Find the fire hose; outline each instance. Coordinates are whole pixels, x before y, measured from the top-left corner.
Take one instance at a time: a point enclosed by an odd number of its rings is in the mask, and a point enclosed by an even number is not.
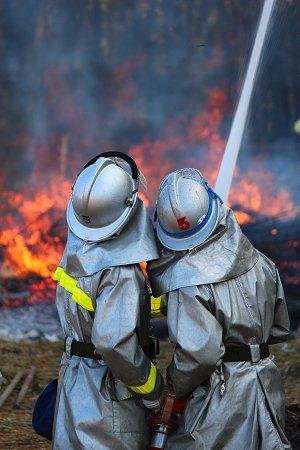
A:
[[[178,428],[181,416],[183,412],[186,402],[186,400],[176,399],[172,385],[168,384],[167,387],[167,392],[165,397],[163,403],[161,410],[153,413],[150,422],[150,426],[152,434],[151,443],[147,450],[157,450],[164,449],[167,441],[169,437],[175,433]]]

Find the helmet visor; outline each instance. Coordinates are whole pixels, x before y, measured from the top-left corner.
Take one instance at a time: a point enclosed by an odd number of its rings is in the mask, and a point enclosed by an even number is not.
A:
[[[132,172],[129,164],[123,159],[119,157],[110,157],[109,159],[113,160],[117,165],[118,165],[131,176]],[[145,177],[141,170],[138,167],[138,185],[142,187],[145,192],[147,191],[147,182]]]
[[[194,168],[185,168],[174,171],[174,173],[178,174],[183,178],[195,180],[197,182],[203,185],[205,185],[206,181],[201,172],[198,170]],[[168,183],[169,178],[168,174],[162,181],[159,188],[160,192],[161,192]]]

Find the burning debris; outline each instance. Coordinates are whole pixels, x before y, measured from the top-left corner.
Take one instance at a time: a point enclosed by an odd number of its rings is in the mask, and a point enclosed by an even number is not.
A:
[[[42,303],[48,300],[53,300],[55,296],[55,292],[56,286],[54,281],[49,277],[44,279],[29,277],[24,279],[14,278],[8,278],[3,280],[0,289],[0,308],[7,309],[13,307],[21,307],[36,303]]]
[[[91,156],[111,147],[125,151],[133,156],[147,177],[150,188],[143,201],[153,211],[158,184],[168,171],[184,166],[195,166],[209,174],[209,182],[214,185],[225,146],[239,80],[233,76],[235,64],[243,58],[246,49],[242,45],[257,17],[257,8],[220,3],[210,7],[210,21],[204,25],[201,21],[200,0],[193,0],[188,8],[181,2],[175,2],[181,13],[176,15],[168,2],[138,1],[136,11],[130,14],[117,0],[113,7],[105,0],[95,0],[69,7],[56,0],[49,0],[46,10],[29,1],[27,15],[21,5],[14,11],[7,0],[0,7],[6,25],[1,29],[0,42],[13,41],[12,47],[0,45],[4,69],[0,69],[0,87],[4,94],[4,112],[0,114],[0,126],[3,136],[4,162],[0,170],[0,194],[2,218],[0,237],[0,338],[7,340],[61,340],[62,336],[54,304],[55,288],[52,275],[59,261],[66,238],[65,209],[77,171]],[[278,25],[282,48],[288,47],[288,87],[277,96],[279,79],[263,78],[249,122],[249,130],[243,144],[244,153],[235,171],[230,203],[245,233],[256,246],[274,260],[279,267],[287,295],[293,330],[297,329],[300,317],[299,292],[300,277],[299,202],[295,193],[299,186],[296,154],[299,124],[295,122],[299,67],[291,67],[291,61],[298,61],[293,41]],[[287,428],[293,442],[299,444],[294,430],[299,428],[299,405],[293,404],[287,408]],[[289,14],[280,6],[280,15],[300,17],[299,5],[287,1]],[[284,79],[279,58],[269,58],[276,61],[277,70],[267,69],[268,74],[276,73]],[[16,55],[13,48],[16,36],[21,43],[20,55]],[[67,11],[70,24],[61,19]],[[63,39],[58,39],[61,28],[65,31]],[[64,50],[57,52],[56,40]],[[18,103],[14,103],[16,89]],[[278,103],[281,109],[278,117]]]
[[[43,277],[51,276],[56,268],[65,241],[66,231],[64,213],[73,182],[69,179],[65,179],[59,174],[54,176],[49,186],[41,185],[39,190],[25,189],[21,192],[3,191],[1,195],[4,200],[1,208],[4,219],[0,239],[2,264],[0,275],[8,274],[22,278],[33,274]],[[227,100],[225,95],[219,88],[211,91],[206,110],[194,118],[190,124],[172,123],[167,127],[165,136],[157,140],[147,140],[142,144],[131,148],[129,152],[145,174],[150,186],[148,197],[144,194],[143,199],[149,207],[153,208],[155,192],[159,183],[167,171],[172,170],[176,164],[193,166],[198,164],[193,157],[188,156],[194,147],[198,145],[203,168],[214,167],[210,172],[210,183],[213,184],[216,178],[218,163],[221,158],[225,142],[219,131],[223,115],[225,114]],[[246,174],[237,175],[232,191],[229,204],[236,205],[234,209],[241,224],[255,221],[255,216],[263,210],[264,215],[268,217],[276,215],[278,211],[287,210],[286,218],[291,218],[297,214],[298,208],[294,205],[291,194],[285,189],[277,191],[276,202],[273,197],[275,184],[271,173],[265,171],[261,160]],[[185,148],[180,160],[174,161],[173,154],[179,148]],[[163,165],[161,160],[159,155],[163,155]],[[241,205],[247,204],[247,210]],[[211,150],[204,151],[205,147]],[[35,177],[34,183],[38,183]]]
[[[120,1],[93,0],[69,6],[64,2],[49,0],[46,6],[28,0],[26,7],[4,0],[0,7],[3,23],[0,38],[0,53],[1,57],[0,82],[3,108],[0,114],[2,164],[0,170],[0,209],[2,218],[0,236],[0,309],[22,308],[54,301],[54,287],[51,278],[58,264],[66,238],[65,209],[77,171],[90,157],[106,149],[126,150],[135,160],[147,177],[149,188],[143,199],[152,212],[159,183],[167,173],[180,167],[196,167],[208,174],[210,184],[214,186],[227,139],[240,84],[237,74],[244,72],[243,63],[250,55],[251,41],[260,12],[260,5],[226,5],[221,1],[205,7],[199,0],[192,0],[187,8],[183,2],[136,2],[136,8],[128,8]],[[273,43],[280,39],[280,46],[268,44],[268,58],[260,72],[238,163],[230,196],[230,203],[250,240],[276,262],[295,304],[299,297],[299,233],[298,169],[298,127],[296,107],[299,90],[298,46],[294,36],[299,27],[300,7],[296,2],[284,2],[276,7],[271,31]],[[288,69],[290,81],[282,83]],[[281,221],[277,221],[279,213],[284,213]]]

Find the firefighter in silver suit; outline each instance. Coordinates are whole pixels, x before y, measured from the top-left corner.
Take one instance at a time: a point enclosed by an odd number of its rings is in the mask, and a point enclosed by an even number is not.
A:
[[[60,371],[53,429],[53,450],[105,450],[140,450],[147,448],[149,434],[147,422],[149,409],[160,406],[158,401],[163,389],[163,379],[152,360],[156,356],[150,354],[149,335],[150,300],[145,287],[145,281],[139,262],[156,259],[158,255],[152,224],[145,207],[138,195],[139,186],[143,177],[132,159],[124,153],[108,152],[94,158],[88,163],[77,177],[67,209],[68,239],[61,261],[53,278],[58,282],[56,300],[57,308],[62,327],[66,337]]]
[[[166,450],[268,450],[291,449],[290,445],[284,433],[284,395],[282,381],[273,357],[269,353],[269,345],[286,340],[289,334],[289,319],[282,285],[275,265],[264,255],[255,249],[242,232],[231,209],[227,208],[197,169],[182,169],[168,175],[161,183],[157,206],[157,234],[160,245],[160,260],[149,263],[148,272],[154,296],[165,294],[168,303],[167,318],[170,341],[175,344],[175,350],[167,371],[167,376],[178,398],[187,398],[186,404],[178,430],[167,442]]]

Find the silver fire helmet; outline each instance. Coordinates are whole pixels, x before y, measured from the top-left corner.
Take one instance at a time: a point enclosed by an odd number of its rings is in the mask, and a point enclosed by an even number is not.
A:
[[[135,178],[125,170],[114,159],[100,156],[93,164],[86,165],[79,175],[74,185],[72,195],[68,204],[67,211],[67,218],[68,226],[75,235],[84,240],[89,241],[102,241],[120,233],[122,229],[131,216],[137,203],[138,193],[139,177]]]
[[[160,241],[164,246],[172,250],[178,251],[191,249],[200,245],[212,234],[218,224],[219,212],[219,207],[222,201],[209,185],[198,169],[186,168],[171,173],[161,182],[159,196],[157,202],[157,234]]]

